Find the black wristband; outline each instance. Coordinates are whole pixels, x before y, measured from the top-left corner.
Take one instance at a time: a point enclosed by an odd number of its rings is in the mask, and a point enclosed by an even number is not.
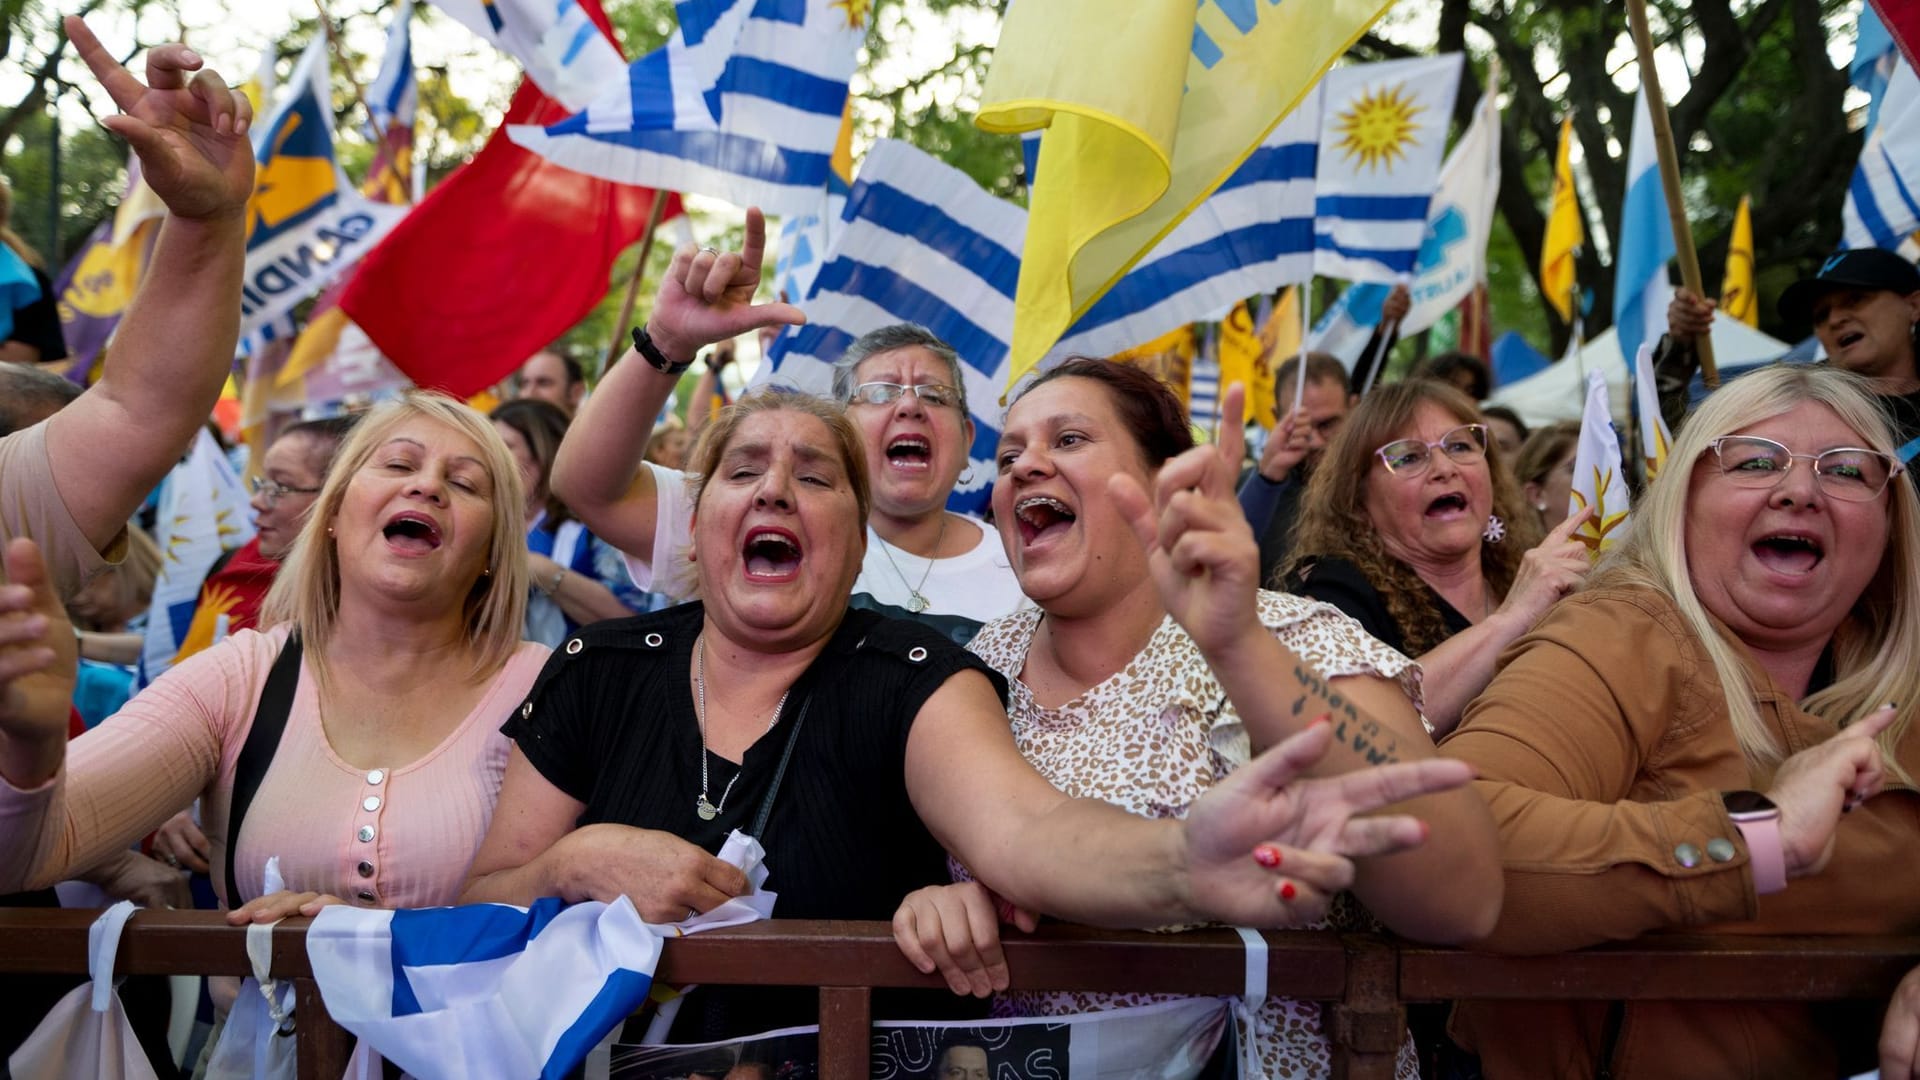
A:
[[[635,349],[648,364],[664,374],[677,377],[687,371],[692,365],[692,360],[676,363],[669,360],[660,350],[646,330],[644,325],[636,325],[632,331],[632,340]]]

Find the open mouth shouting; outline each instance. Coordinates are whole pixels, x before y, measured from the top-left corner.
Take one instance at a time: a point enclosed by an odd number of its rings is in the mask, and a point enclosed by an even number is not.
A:
[[[1014,506],[1015,518],[1023,545],[1030,548],[1064,534],[1072,528],[1078,516],[1065,503],[1051,496],[1035,495],[1019,499]]]
[[[1466,495],[1462,492],[1455,491],[1442,494],[1429,503],[1424,513],[1428,519],[1445,521],[1455,519],[1467,513],[1469,505]]]
[[[438,549],[443,542],[440,529],[433,519],[423,513],[412,511],[403,511],[389,519],[381,531],[390,549],[400,554],[412,556],[424,555]]]
[[[1791,576],[1803,576],[1811,573],[1823,560],[1824,550],[1819,540],[1810,534],[1791,531],[1781,531],[1765,536],[1751,544],[1752,552],[1761,565],[1774,572]]]
[[[925,435],[914,433],[904,433],[893,438],[887,443],[885,451],[889,467],[906,470],[924,471],[931,468],[932,451],[930,441]]]
[[[796,536],[790,531],[775,527],[761,526],[749,531],[742,545],[742,565],[747,579],[758,582],[776,583],[794,580],[798,574],[802,559],[802,548]]]

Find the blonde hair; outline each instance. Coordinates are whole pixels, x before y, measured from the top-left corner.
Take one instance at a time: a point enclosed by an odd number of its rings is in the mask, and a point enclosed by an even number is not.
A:
[[[1681,429],[1663,471],[1634,507],[1629,535],[1603,558],[1585,587],[1650,586],[1670,597],[1707,654],[1720,682],[1732,729],[1755,776],[1769,777],[1785,753],[1756,710],[1744,643],[1718,629],[1693,588],[1684,536],[1698,461],[1716,438],[1737,432],[1806,403],[1824,404],[1861,438],[1864,447],[1896,456],[1894,434],[1865,379],[1829,366],[1780,364],[1740,377],[1713,394]],[[1908,479],[1896,477],[1888,483],[1889,536],[1879,569],[1831,640],[1835,682],[1800,702],[1804,710],[1844,726],[1889,702],[1901,703],[1901,715],[1880,740],[1888,769],[1907,780],[1891,752],[1910,722],[1920,689],[1920,669],[1912,661],[1920,652],[1920,501]]]
[[[1353,564],[1384,597],[1390,615],[1401,628],[1406,655],[1418,656],[1441,643],[1447,636],[1438,608],[1430,599],[1428,587],[1412,568],[1386,551],[1366,503],[1369,473],[1381,464],[1375,450],[1411,432],[1420,405],[1432,404],[1462,424],[1485,422],[1474,402],[1454,386],[1430,379],[1419,378],[1373,389],[1349,415],[1315,467],[1290,538],[1290,553],[1271,587],[1280,587],[1318,559],[1339,558]],[[1491,593],[1504,598],[1515,580],[1525,552],[1541,540],[1539,516],[1526,507],[1497,443],[1489,439],[1484,458],[1490,475],[1492,510],[1505,524],[1504,542],[1480,544],[1480,568]]]
[[[706,483],[720,463],[741,425],[750,417],[760,413],[786,411],[802,413],[820,420],[831,434],[856,501],[859,529],[864,535],[871,507],[871,491],[864,446],[858,433],[839,404],[811,394],[769,387],[743,396],[719,411],[701,430],[687,458],[687,495],[697,511]],[[689,551],[673,553],[679,577],[697,582],[690,569]]]
[[[263,628],[290,621],[302,636],[306,656],[324,683],[327,677],[323,660],[337,620],[341,581],[338,548],[328,529],[341,510],[350,481],[398,425],[418,417],[437,422],[475,442],[491,483],[492,519],[485,572],[472,586],[463,607],[468,643],[474,654],[474,679],[490,678],[509,659],[521,640],[528,588],[523,491],[517,464],[490,420],[457,400],[436,392],[409,390],[398,399],[375,406],[355,426],[334,457],[321,490],[287,554],[264,603],[260,623]]]

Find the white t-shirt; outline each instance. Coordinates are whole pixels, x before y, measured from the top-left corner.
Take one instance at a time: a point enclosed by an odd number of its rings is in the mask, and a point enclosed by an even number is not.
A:
[[[852,605],[931,625],[964,645],[985,622],[1012,613],[1027,604],[997,534],[975,518],[953,514],[954,520],[980,533],[978,542],[965,554],[932,560],[889,546],[869,526],[866,556],[853,587]],[[657,506],[653,549],[656,559],[666,558],[666,568],[657,576],[651,564],[626,555],[628,573],[639,588],[687,600],[696,590],[692,564],[683,557],[691,541],[692,505],[684,473],[647,462],[656,486]],[[906,605],[914,588],[930,602],[927,611],[915,615]]]

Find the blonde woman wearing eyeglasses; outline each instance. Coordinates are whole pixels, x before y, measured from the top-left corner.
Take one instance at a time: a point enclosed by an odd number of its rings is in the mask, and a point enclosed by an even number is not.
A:
[[[1920,499],[1899,476],[1891,428],[1862,379],[1833,368],[1780,365],[1728,383],[1687,422],[1660,477],[1635,507],[1632,533],[1603,559],[1583,593],[1560,604],[1517,645],[1442,752],[1472,762],[1501,829],[1507,901],[1487,946],[1505,952],[1554,952],[1666,930],[1721,934],[1911,934],[1920,929],[1919,744],[1908,733],[1920,678]],[[1880,1002],[1865,1003],[1857,1016],[1787,1004],[1602,1002],[1463,1005],[1454,1014],[1455,1036],[1482,1056],[1486,1076],[1836,1076],[1870,1069]]]
[[[1332,604],[1357,620],[1371,635],[1421,662],[1427,721],[1437,735],[1453,729],[1465,706],[1491,679],[1499,652],[1531,627],[1548,607],[1579,584],[1591,565],[1585,548],[1570,537],[1586,517],[1572,516],[1541,539],[1536,515],[1527,508],[1474,403],[1452,385],[1419,378],[1375,390],[1361,401],[1327,450],[1305,496],[1283,579],[1294,593]]]

